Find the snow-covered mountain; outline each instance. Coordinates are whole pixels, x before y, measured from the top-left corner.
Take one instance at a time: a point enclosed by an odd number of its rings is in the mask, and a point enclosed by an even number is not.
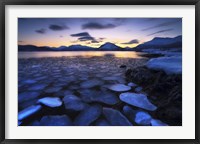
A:
[[[156,37],[150,41],[144,43],[139,45],[136,48],[135,46],[135,50],[140,51],[144,50],[145,49],[161,49],[165,50],[163,49],[177,48],[181,48],[182,46],[182,36],[178,36],[173,38],[168,38]]]
[[[122,48],[112,43],[108,42],[104,44],[99,47],[99,50],[102,51],[113,51],[122,50]]]

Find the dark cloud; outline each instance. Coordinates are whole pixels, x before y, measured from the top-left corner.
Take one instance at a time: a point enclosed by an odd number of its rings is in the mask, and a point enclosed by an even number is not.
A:
[[[37,33],[41,34],[45,34],[46,33],[46,29],[42,29],[44,28],[37,30],[34,31]]]
[[[107,39],[103,37],[99,38],[101,40]]]
[[[154,26],[143,29],[142,30],[142,31],[146,31],[152,29],[166,26],[169,26],[177,23],[180,22],[181,19],[176,20],[178,19],[171,21],[162,23]]]
[[[120,44],[138,44],[139,42],[139,40],[135,39],[128,42],[122,43]]]
[[[152,33],[146,36],[156,35],[155,34],[166,32],[174,30],[172,29],[166,29],[162,30]]]
[[[25,41],[20,40],[17,42],[22,43]]]
[[[82,29],[108,29],[118,27],[116,25],[112,24],[108,23],[110,24],[102,24],[95,22],[90,22],[82,25]]]
[[[50,25],[49,28],[50,29],[54,31],[61,31],[67,29],[68,29],[70,28],[64,25]]]
[[[81,33],[72,34],[69,36],[76,37],[90,37],[89,33],[87,32],[83,32]]]
[[[86,36],[84,37],[79,37],[78,40],[83,41],[92,41],[96,39],[90,36]]]
[[[96,40],[92,40],[91,43],[98,43],[100,42]]]

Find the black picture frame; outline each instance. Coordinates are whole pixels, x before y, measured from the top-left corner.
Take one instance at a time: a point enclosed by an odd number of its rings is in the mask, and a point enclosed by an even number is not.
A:
[[[161,143],[168,144],[196,144],[200,143],[200,138],[199,134],[200,126],[199,124],[200,120],[200,111],[199,86],[199,76],[200,68],[199,63],[200,49],[199,51],[200,45],[200,0],[122,0],[114,0],[116,1],[108,0],[52,0],[0,0],[0,7],[1,11],[0,22],[1,26],[0,31],[0,46],[1,44],[0,53],[0,71],[1,69],[0,78],[0,93],[1,91],[0,100],[0,143],[11,143],[15,144],[28,143],[36,143],[40,144],[47,143],[51,144],[54,143],[67,143],[71,144],[80,143],[85,143],[98,144],[103,143],[107,144],[107,143],[140,144],[150,143],[155,144]],[[41,139],[43,140],[35,139],[24,140],[22,139],[5,139],[5,98],[6,92],[5,94],[6,83],[5,79],[6,75],[6,71],[5,66],[6,62],[5,60],[6,56],[5,51],[5,9],[7,5],[195,5],[195,139],[123,139],[117,140],[111,139],[107,140],[103,139],[99,140],[85,139],[86,140],[80,139],[65,139],[67,140],[61,139]]]

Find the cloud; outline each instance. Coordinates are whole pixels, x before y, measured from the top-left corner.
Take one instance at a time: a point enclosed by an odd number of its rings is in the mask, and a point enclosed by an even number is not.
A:
[[[92,40],[91,43],[98,43],[100,42],[96,40]]]
[[[102,40],[101,39],[103,39],[102,37],[100,40],[98,40],[90,35],[88,32],[80,32],[82,33],[71,34],[70,36],[74,37],[78,37],[78,41],[87,41],[89,43],[100,43],[98,42]]]
[[[44,28],[37,30],[34,31],[37,33],[41,34],[45,34],[46,33],[46,29],[42,29]]]
[[[108,29],[118,27],[115,25],[110,23],[108,24],[102,24],[95,22],[90,22],[82,25],[82,29]]]
[[[25,41],[20,40],[17,42],[22,43]]]
[[[49,28],[50,29],[54,31],[61,31],[67,29],[68,29],[70,28],[64,25],[50,25]]]
[[[122,43],[120,44],[138,44],[139,42],[139,40],[135,39],[128,42]]]
[[[98,39],[103,40],[107,38],[101,37]]]
[[[90,36],[86,36],[84,37],[79,37],[78,40],[83,41],[92,41],[96,39]]]
[[[155,34],[166,32],[174,30],[172,29],[166,29],[162,30],[152,33],[146,36],[156,35]]]
[[[89,37],[90,36],[88,32],[83,32],[81,33],[72,34],[69,36],[76,37]]]
[[[161,27],[173,25],[174,24],[180,22],[180,19],[176,20],[178,19],[168,22],[165,22],[154,26],[143,29],[142,30],[142,31],[146,31],[152,29]]]

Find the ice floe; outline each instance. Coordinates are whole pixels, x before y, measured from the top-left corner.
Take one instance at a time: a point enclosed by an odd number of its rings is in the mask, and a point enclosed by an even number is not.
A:
[[[158,108],[154,105],[148,100],[146,95],[142,94],[133,93],[129,92],[125,92],[127,93],[121,93],[120,96],[120,100],[121,100],[126,103],[137,107],[145,109],[151,111],[153,111],[157,109]]]
[[[61,102],[60,98],[54,97],[46,97],[39,99],[38,102],[39,103],[43,104],[49,107],[58,107],[62,105],[62,100]]]

